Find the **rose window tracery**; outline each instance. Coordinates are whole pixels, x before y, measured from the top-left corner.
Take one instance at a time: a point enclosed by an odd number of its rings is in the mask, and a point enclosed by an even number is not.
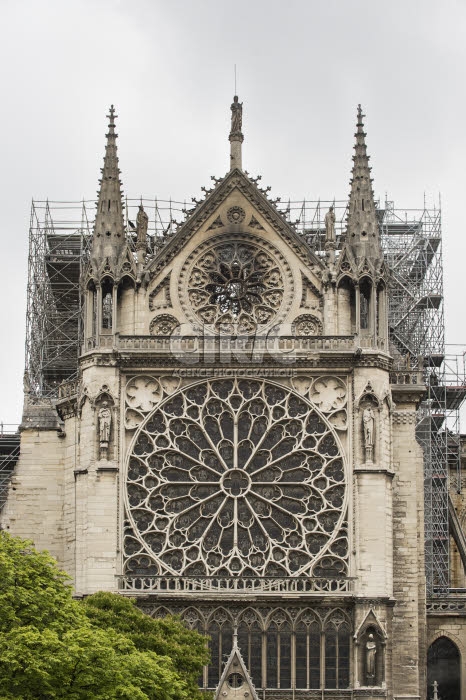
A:
[[[167,399],[150,414],[136,434],[128,461],[126,505],[129,523],[125,538],[126,572],[136,574],[283,576],[306,574],[320,576],[346,575],[347,565],[347,530],[344,518],[346,491],[344,466],[338,439],[332,427],[310,403],[293,392],[270,382],[245,379],[219,379],[186,387]]]
[[[188,316],[194,315],[195,320],[211,328],[217,332],[249,334],[278,320],[277,316],[283,312],[285,303],[291,300],[291,294],[285,299],[287,290],[291,285],[291,274],[278,252],[269,245],[267,248],[245,240],[223,240],[212,244],[188,261],[180,279],[180,296]]]

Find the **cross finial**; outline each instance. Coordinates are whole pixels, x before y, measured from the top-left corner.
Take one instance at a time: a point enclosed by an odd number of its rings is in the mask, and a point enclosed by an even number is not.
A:
[[[114,127],[115,125],[115,119],[118,115],[115,114],[115,112],[114,105],[112,104],[109,111],[110,113],[106,116],[109,120],[109,127]]]

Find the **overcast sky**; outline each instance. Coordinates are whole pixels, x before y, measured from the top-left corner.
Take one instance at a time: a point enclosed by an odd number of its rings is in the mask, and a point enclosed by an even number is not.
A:
[[[466,343],[465,305],[466,71],[466,3],[449,1],[273,0],[0,0],[0,52],[3,104],[0,114],[2,230],[1,237],[1,372],[0,419],[9,424],[21,420],[24,349],[28,230],[31,199],[77,200],[94,198],[103,157],[108,105],[114,103],[118,111],[119,158],[126,195],[182,199],[200,195],[200,187],[210,185],[210,175],[224,176],[229,164],[229,108],[234,91],[233,66],[238,65],[238,93],[243,104],[243,167],[272,187],[272,195],[299,198],[343,199],[348,195],[357,103],[363,103],[376,197],[393,199],[398,207],[419,208],[442,195],[447,336],[448,343]]]

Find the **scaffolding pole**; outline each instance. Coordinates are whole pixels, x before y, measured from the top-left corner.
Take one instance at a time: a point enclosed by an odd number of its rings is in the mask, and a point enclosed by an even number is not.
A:
[[[445,592],[449,587],[448,487],[452,463],[460,470],[459,409],[466,396],[464,372],[455,360],[445,356],[441,216],[440,207],[411,210],[398,210],[391,201],[386,200],[377,210],[384,256],[390,272],[389,295],[389,322],[391,350],[395,365],[424,368],[427,397],[418,409],[417,438],[424,452],[426,570],[428,593]],[[95,202],[32,202],[29,242],[26,332],[26,366],[31,393],[37,397],[55,397],[60,383],[76,376],[83,332],[83,309],[80,280],[88,260],[95,209]],[[278,208],[319,258],[325,256],[325,215],[330,207],[334,206],[337,256],[344,245],[348,207],[348,200],[288,201]],[[126,200],[126,237],[133,250],[135,243],[135,224],[138,208],[141,203],[149,217],[148,229],[149,245],[147,262],[158,253],[175,232],[179,223],[174,216],[183,220],[192,206],[179,201],[140,197]]]

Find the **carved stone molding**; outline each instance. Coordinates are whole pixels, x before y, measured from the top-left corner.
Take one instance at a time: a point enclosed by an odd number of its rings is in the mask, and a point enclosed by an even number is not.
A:
[[[174,316],[167,314],[162,314],[153,318],[150,324],[149,330],[151,335],[160,336],[170,336],[173,332],[180,324],[178,320]]]
[[[322,269],[322,262],[312,253],[302,245],[302,240],[272,203],[259,191],[256,185],[243,174],[235,172],[220,181],[208,197],[189,212],[188,219],[182,224],[166,247],[161,256],[157,257],[157,262],[149,263],[147,272],[149,280],[154,278],[182,249],[187,241],[220,206],[234,190],[240,191],[250,203],[279,234],[288,244],[302,262],[310,268]]]
[[[243,208],[239,206],[231,206],[227,211],[227,218],[229,223],[236,224],[240,224],[244,221],[245,217],[245,212]]]
[[[224,225],[220,216],[220,214],[212,223],[207,230],[209,231],[211,230],[215,230],[215,229],[224,227]]]
[[[292,323],[293,334],[299,337],[304,337],[317,335],[318,336],[322,334],[323,328],[322,321],[317,317],[311,314],[302,314],[294,319]]]
[[[172,304],[170,294],[170,272],[152,291],[149,296],[149,307],[151,311],[154,311],[167,308],[171,308]]]
[[[392,414],[393,425],[415,425],[417,421],[417,416],[415,411],[393,411]]]
[[[345,380],[341,377],[329,376],[324,376],[312,377],[300,374],[292,378],[292,384],[295,390],[302,395],[307,397],[322,413],[326,414],[329,420],[336,429],[341,430],[346,430],[347,426],[347,388]]]

